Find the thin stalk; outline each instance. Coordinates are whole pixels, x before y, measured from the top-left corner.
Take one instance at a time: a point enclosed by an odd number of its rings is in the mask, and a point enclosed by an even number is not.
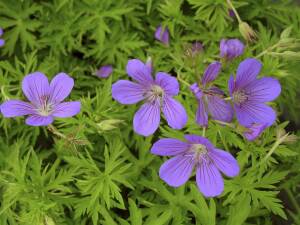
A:
[[[188,87],[192,86],[191,85],[180,77],[178,73],[177,79],[181,82]]]
[[[295,214],[300,215],[300,207],[298,203],[294,197],[293,193],[287,188],[284,188],[284,189],[286,192],[288,196],[291,201],[291,202],[295,209],[297,213]]]
[[[205,137],[206,131],[206,127],[203,127],[202,132],[202,136]]]
[[[232,3],[231,0],[227,0],[227,2],[230,7],[233,11],[239,23],[242,23],[243,22],[240,17],[238,13]]]
[[[48,130],[51,132],[55,135],[59,137],[64,139],[68,139],[65,135],[60,132],[51,124],[49,125],[48,126]]]
[[[273,153],[277,148],[286,138],[286,136],[287,138],[289,134],[288,133],[286,134],[277,140],[274,144],[270,150],[267,154],[259,164],[259,165],[267,160]]]

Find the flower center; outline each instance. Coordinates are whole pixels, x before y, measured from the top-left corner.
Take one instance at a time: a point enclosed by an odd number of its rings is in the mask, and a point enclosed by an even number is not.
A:
[[[248,98],[248,97],[244,91],[237,91],[233,93],[233,100],[234,102],[239,104],[245,102]]]
[[[158,85],[152,85],[146,97],[147,97],[147,100],[151,102],[156,100],[158,98],[162,98],[164,94],[164,90]]]
[[[48,102],[49,98],[48,96],[41,96],[40,99],[40,104],[37,111],[38,111],[39,115],[43,116],[47,116],[51,114],[53,106],[53,105]]]
[[[161,87],[157,85],[153,85],[151,89],[152,94],[156,96],[157,97],[162,97],[164,93],[164,91]]]
[[[192,144],[191,148],[190,146],[190,151],[192,152],[194,159],[196,159],[197,162],[201,162],[202,160],[206,160],[208,151],[206,147],[207,146],[205,146],[201,144]]]

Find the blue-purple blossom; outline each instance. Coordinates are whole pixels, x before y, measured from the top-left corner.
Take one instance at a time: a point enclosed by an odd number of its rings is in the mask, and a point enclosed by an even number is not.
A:
[[[185,135],[185,141],[169,138],[165,138],[158,141],[154,144],[151,150],[152,154],[163,156],[174,156],[168,160],[160,167],[159,174],[160,178],[166,182],[169,185],[173,187],[178,187],[186,183],[192,174],[194,167],[196,170],[196,180],[199,190],[207,197],[212,197],[220,195],[223,192],[224,184],[221,172],[230,178],[238,175],[240,170],[237,160],[229,153],[223,150],[217,148],[207,139],[203,137],[195,135]]]
[[[243,54],[244,50],[244,45],[240,40],[236,39],[231,39],[225,40],[227,39],[222,39],[220,43],[220,56],[221,58],[225,58],[227,60],[231,60]]]
[[[210,114],[213,119],[222,121],[227,122],[231,122],[233,115],[233,111],[230,103],[224,100],[224,93],[220,89],[216,87],[211,85],[211,82],[216,79],[221,69],[221,63],[217,62],[214,62],[209,65],[204,73],[200,84],[195,83],[190,86],[191,91],[193,92],[196,97],[198,101],[198,107],[196,115],[196,121],[199,125],[204,126],[208,126],[208,115]]]
[[[234,108],[237,118],[238,122],[242,125],[246,127],[250,127],[254,124],[267,124],[268,127],[274,123],[276,118],[276,114],[274,110],[269,106],[265,103],[272,101],[278,97],[281,91],[281,86],[277,79],[269,77],[264,77],[257,80],[257,76],[260,72],[262,65],[257,59],[252,58],[248,58],[240,63],[236,75],[236,79],[231,75],[228,86],[230,95],[234,104]]]
[[[228,10],[228,14],[231,18],[235,18],[236,17],[234,11],[235,10],[230,9]]]
[[[15,117],[28,115],[26,122],[27,125],[36,126],[45,126],[51,124],[55,117],[64,118],[74,116],[80,112],[81,105],[79,101],[66,102],[62,102],[70,93],[74,85],[74,81],[71,77],[64,73],[60,73],[55,76],[49,85],[48,79],[42,72],[34,72],[24,77],[22,84],[22,89],[29,102],[25,102],[20,100],[9,100],[3,103],[0,107],[1,112],[4,117]]]
[[[100,78],[106,78],[110,76],[113,71],[113,67],[110,65],[105,65],[101,67],[96,71],[96,76],[98,76]]]
[[[264,130],[268,127],[268,124],[264,123],[260,124],[253,123],[251,126],[247,127],[246,126],[246,131],[243,133],[246,139],[250,141],[252,141],[259,137]]]
[[[169,31],[167,27],[162,27],[161,25],[159,26],[158,26],[155,32],[155,38],[164,44],[167,45],[169,44]]]
[[[0,39],[0,47],[1,47],[5,44],[5,40],[1,38]],[[4,33],[2,28],[0,28],[0,37],[2,37],[3,33]]]
[[[154,80],[152,76],[152,67],[147,64],[147,65],[137,59],[128,60],[127,68],[126,68],[128,75],[136,82],[132,82],[127,80],[120,80],[112,85],[112,94],[113,98],[122,104],[134,104],[142,100],[146,101],[136,113],[133,120],[133,125],[135,132],[141,135],[148,136],[154,133],[160,125],[160,113],[163,112],[169,126],[175,129],[179,129],[183,128],[187,121],[187,115],[183,106],[176,100],[173,97],[179,94],[179,84],[175,77],[163,72],[158,72]]]

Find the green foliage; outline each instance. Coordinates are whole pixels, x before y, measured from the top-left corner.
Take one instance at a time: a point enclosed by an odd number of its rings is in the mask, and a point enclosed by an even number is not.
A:
[[[0,118],[0,225],[81,225],[85,224],[124,225],[193,225],[259,225],[282,224],[284,220],[300,225],[299,186],[300,178],[299,135],[300,117],[299,90],[300,8],[294,1],[276,0],[252,1],[248,0],[232,1],[242,20],[246,22],[257,32],[258,38],[256,42],[247,44],[243,55],[231,62],[223,63],[223,69],[215,84],[227,93],[227,82],[230,75],[235,73],[239,62],[248,57],[255,57],[263,62],[262,76],[272,76],[280,80],[282,88],[281,96],[271,105],[277,111],[278,121],[264,132],[261,137],[252,142],[246,140],[236,121],[231,124],[234,128],[211,121],[205,131],[195,123],[196,100],[184,81],[190,84],[200,79],[208,63],[219,59],[219,41],[223,38],[237,38],[242,40],[237,19],[228,16],[229,4],[223,0],[118,0],[53,0],[49,1],[19,0],[1,0],[0,5],[0,26],[4,31],[5,44],[0,50],[0,102],[10,99],[24,99],[21,88],[21,81],[25,75],[39,70],[51,78],[62,70],[74,78],[75,85],[69,99],[81,101],[81,112],[76,117],[55,120],[53,127],[30,127],[24,124],[24,118]],[[132,119],[140,104],[125,106],[113,101],[110,88],[117,79],[128,79],[125,68],[128,59],[137,58],[145,61],[149,56],[153,59],[154,71],[165,71],[180,79],[180,95],[176,97],[186,108],[189,118],[187,125],[183,130],[172,130],[163,118],[158,131],[152,136],[145,138],[135,134],[132,128]],[[181,138],[189,133],[207,136],[216,146],[229,152],[237,158],[241,169],[240,175],[232,179],[225,178],[225,189],[222,195],[213,199],[205,199],[198,189],[193,175],[185,185],[178,188],[169,187],[158,176],[159,167],[167,159],[150,154],[151,145],[161,137]],[[154,32],[159,23],[170,29],[170,45],[166,46],[154,39]],[[111,77],[103,80],[95,76],[96,68],[108,64],[113,65],[114,71]],[[194,40],[204,44],[204,51],[193,58],[188,53]]]

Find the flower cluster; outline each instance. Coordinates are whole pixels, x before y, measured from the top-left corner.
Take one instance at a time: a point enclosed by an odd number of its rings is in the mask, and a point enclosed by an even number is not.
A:
[[[198,106],[196,113],[196,123],[205,128],[209,126],[209,118],[227,125],[236,117],[239,124],[244,127],[244,137],[251,141],[257,138],[264,130],[276,121],[276,113],[267,103],[277,98],[281,91],[281,86],[276,79],[269,77],[258,78],[262,65],[257,59],[247,58],[238,65],[236,76],[231,75],[228,82],[228,96],[218,87],[214,83],[222,69],[222,63],[215,61],[208,65],[201,79],[190,86],[191,91],[197,100]],[[121,104],[129,105],[144,101],[133,117],[133,127],[135,132],[144,136],[152,135],[159,128],[162,113],[168,125],[174,129],[181,129],[186,125],[188,118],[185,108],[176,98],[180,90],[179,83],[175,77],[165,72],[159,72],[153,77],[153,68],[151,60],[144,63],[138,59],[130,59],[127,64],[126,70],[128,75],[133,81],[125,80],[120,80],[112,85],[112,97]],[[154,143],[150,153],[157,155],[173,157],[163,164],[159,171],[159,176],[169,185],[175,187],[183,185],[192,175],[195,167],[196,180],[199,190],[207,197],[213,197],[221,194],[224,188],[224,184],[221,173],[229,177],[238,176],[240,168],[237,161],[230,153],[216,147],[205,137],[190,134],[185,136],[185,141],[171,138],[163,138]],[[22,87],[24,94],[29,102],[18,100],[9,100],[0,105],[0,110],[4,117],[14,117],[27,115],[26,124],[33,126],[46,126],[52,123],[55,117],[65,118],[74,116],[79,113],[81,106],[80,101],[62,102],[70,93],[74,85],[74,80],[68,75],[64,73],[57,74],[49,84],[47,77],[39,71],[26,76],[23,80]],[[220,57],[228,62],[242,55],[244,51],[244,46],[242,42],[236,39],[222,40],[220,44]],[[155,33],[155,38],[165,44],[169,46],[169,29],[159,26]],[[104,65],[96,73],[97,77],[105,78],[109,77],[113,70],[112,65]],[[195,42],[191,51],[192,57],[204,49],[200,42]],[[0,36],[4,33],[0,30]]]
[[[246,139],[253,140],[261,134],[263,130],[274,123],[276,115],[273,109],[264,103],[274,100],[280,94],[281,88],[279,83],[276,79],[268,77],[257,79],[261,69],[261,64],[257,59],[247,58],[239,64],[235,78],[232,74],[228,82],[229,97],[225,97],[225,92],[212,84],[221,72],[222,66],[221,62],[213,62],[206,69],[201,80],[191,85],[190,89],[198,101],[198,108],[196,114],[196,121],[200,126],[209,127],[209,117],[224,124],[231,122],[235,114],[239,123],[244,127],[244,135]],[[229,153],[223,150],[215,148],[209,140],[204,137],[190,134],[185,136],[185,141],[169,138],[160,139],[152,146],[151,153],[156,155],[173,157],[165,162],[160,168],[159,175],[169,186],[177,187],[183,185],[193,173],[193,169],[196,168],[196,180],[199,190],[207,197],[213,197],[223,193],[224,183],[220,172],[229,177],[237,176],[239,172],[239,165],[235,158]],[[122,104],[134,104],[144,99],[144,103],[136,113],[133,119],[133,126],[136,133],[146,136],[153,134],[160,125],[160,112],[162,111],[169,126],[175,129],[180,129],[184,127],[187,121],[187,114],[182,105],[172,97],[179,95],[179,84],[175,77],[163,72],[158,72],[154,80],[151,74],[153,69],[149,62],[145,64],[138,59],[128,60],[127,73],[135,82],[124,80],[117,81],[112,87],[112,97]],[[220,56],[228,62],[242,55],[244,51],[244,46],[242,42],[236,39],[222,40],[220,44]],[[156,30],[155,37],[165,44],[169,44],[169,39],[167,28],[163,31],[161,26]]]

